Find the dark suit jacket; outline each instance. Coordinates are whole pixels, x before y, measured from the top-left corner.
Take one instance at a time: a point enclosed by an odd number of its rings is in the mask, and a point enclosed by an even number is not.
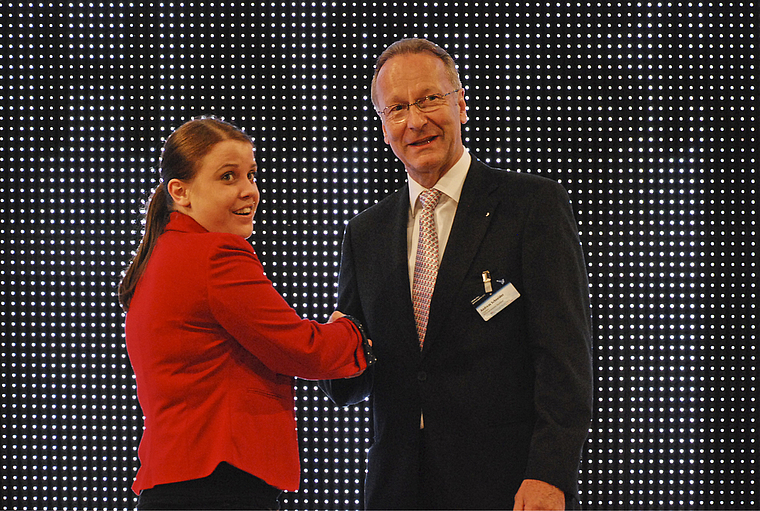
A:
[[[367,367],[360,333],[351,321],[343,319],[324,325],[300,318],[272,286],[250,244],[239,235],[209,232],[189,216],[174,211],[164,233],[160,237],[134,293],[126,319],[126,344],[137,382],[137,393],[145,418],[145,429],[139,447],[140,466],[133,488],[136,493],[159,484],[190,480],[207,476],[224,460],[280,489],[297,490],[300,480],[299,459],[294,408],[294,376],[310,379],[347,377]]]
[[[473,158],[464,186],[432,296],[425,348],[419,351],[412,308],[407,263],[408,190],[406,186],[349,221],[343,244],[338,309],[361,319],[373,344],[377,364],[358,379],[323,381],[320,386],[339,405],[356,403],[371,395],[374,438],[369,453],[365,497],[367,508],[393,509],[422,507],[512,509],[514,496],[523,478],[539,479],[561,488],[570,498],[576,493],[580,453],[589,429],[592,410],[591,333],[587,275],[577,229],[565,190],[557,182],[536,176],[493,169]],[[494,290],[510,281],[522,296],[488,321],[483,320],[470,301],[483,294],[482,272],[488,270],[494,282]],[[419,499],[419,473],[435,481],[432,493]],[[425,420],[424,435],[419,430],[421,409]],[[424,457],[420,459],[420,442],[424,442]]]

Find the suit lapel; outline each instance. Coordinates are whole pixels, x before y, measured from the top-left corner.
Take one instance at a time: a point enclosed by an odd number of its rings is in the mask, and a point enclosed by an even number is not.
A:
[[[394,217],[389,238],[386,242],[389,248],[389,262],[394,271],[390,281],[394,283],[394,293],[402,305],[405,311],[413,310],[411,297],[408,264],[407,233],[409,202],[408,184],[400,190],[397,202],[394,206],[392,213]],[[414,326],[413,311],[410,317]]]
[[[387,308],[395,308],[397,312],[394,320],[398,322],[400,331],[407,333],[403,339],[398,339],[401,343],[403,348],[408,351],[408,355],[412,356],[419,353],[415,318],[411,294],[411,287],[409,279],[407,237],[407,227],[409,219],[409,196],[408,185],[404,185],[396,194],[395,202],[389,210],[387,239],[380,238],[380,242],[386,246],[384,251],[387,255],[387,263],[392,270],[388,278],[389,291]]]
[[[495,209],[499,201],[498,194],[491,193],[500,185],[493,180],[486,179],[486,174],[491,170],[474,158],[464,183],[459,203],[437,278],[432,298],[426,339],[434,341],[444,322],[454,298],[458,292],[478,250],[482,244]],[[426,340],[425,349],[429,345]]]

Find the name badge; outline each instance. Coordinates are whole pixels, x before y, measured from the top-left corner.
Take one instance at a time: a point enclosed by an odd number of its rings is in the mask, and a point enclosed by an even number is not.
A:
[[[520,294],[513,285],[512,283],[508,283],[493,293],[489,293],[473,300],[473,304],[478,312],[485,321],[489,320],[505,308],[520,296]]]

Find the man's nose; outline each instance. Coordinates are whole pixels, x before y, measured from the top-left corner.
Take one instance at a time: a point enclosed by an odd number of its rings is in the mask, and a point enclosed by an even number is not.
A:
[[[408,107],[407,113],[407,117],[406,122],[408,127],[416,128],[422,126],[426,123],[428,119],[427,115],[420,110],[416,105],[413,104]]]

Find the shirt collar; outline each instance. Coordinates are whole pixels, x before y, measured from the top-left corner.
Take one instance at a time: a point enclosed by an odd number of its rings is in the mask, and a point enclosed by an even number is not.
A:
[[[471,157],[466,147],[463,153],[459,160],[437,181],[433,188],[439,190],[447,197],[458,203],[461,195],[462,188],[470,166],[471,161]],[[410,205],[412,212],[416,208],[418,196],[426,189],[421,185],[415,181],[407,174],[409,191]]]

